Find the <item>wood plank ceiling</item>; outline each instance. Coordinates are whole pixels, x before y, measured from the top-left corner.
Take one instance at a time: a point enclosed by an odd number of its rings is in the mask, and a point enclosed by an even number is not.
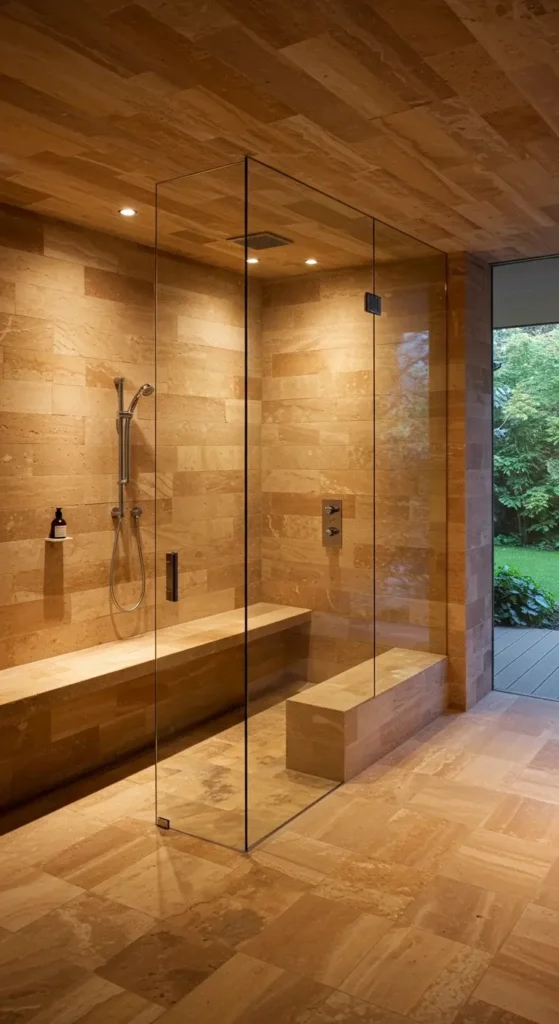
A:
[[[0,0],[0,200],[149,242],[153,231],[153,186],[156,181],[225,164],[249,153],[443,249],[484,251],[491,259],[559,252],[559,0],[135,0]],[[167,213],[171,235],[196,236],[202,216],[180,200]],[[116,212],[125,203],[137,207],[141,216],[127,223]],[[224,197],[214,197],[215,217]],[[204,224],[213,211],[205,206]]]

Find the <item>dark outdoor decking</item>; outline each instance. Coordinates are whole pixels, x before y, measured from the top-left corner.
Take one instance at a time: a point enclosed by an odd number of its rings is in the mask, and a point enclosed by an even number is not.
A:
[[[559,630],[495,627],[494,668],[494,688],[498,690],[550,699],[559,700]]]

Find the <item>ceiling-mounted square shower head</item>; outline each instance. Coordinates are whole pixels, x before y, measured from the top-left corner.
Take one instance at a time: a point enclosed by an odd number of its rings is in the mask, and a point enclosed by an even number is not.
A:
[[[273,232],[262,231],[249,234],[246,236],[240,236],[227,239],[233,242],[244,248],[246,242],[247,249],[259,250],[263,250],[292,244],[292,240],[279,235]]]

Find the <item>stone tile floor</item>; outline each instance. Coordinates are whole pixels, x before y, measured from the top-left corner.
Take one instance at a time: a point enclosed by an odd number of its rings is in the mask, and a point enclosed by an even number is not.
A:
[[[151,768],[100,789],[73,787],[73,802],[0,837],[0,1023],[50,1024],[278,1024],[480,1024],[556,1024],[559,1020],[559,705],[495,692],[466,715],[447,715],[352,782],[330,794],[246,856],[177,832],[153,829]]]
[[[162,747],[158,770],[158,813],[169,819],[173,828],[241,849],[245,847],[245,722],[239,712],[220,718],[218,733],[214,721],[189,734],[187,748],[184,735]],[[248,846],[253,845],[338,786],[335,781],[286,769],[286,697],[310,688],[308,683],[294,681],[250,701],[246,754],[248,806]]]

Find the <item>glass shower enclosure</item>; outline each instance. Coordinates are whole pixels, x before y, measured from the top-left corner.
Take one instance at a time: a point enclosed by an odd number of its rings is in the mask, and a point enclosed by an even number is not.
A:
[[[299,734],[289,714],[294,700],[310,701],[317,684],[358,685],[365,697],[376,695],[378,655],[394,648],[446,653],[446,364],[445,259],[442,253],[250,157],[231,165],[159,183],[156,206],[156,662],[157,814],[159,824],[245,851],[332,791],[341,781],[327,742],[313,750],[311,737]],[[327,727],[340,728],[333,710]]]

